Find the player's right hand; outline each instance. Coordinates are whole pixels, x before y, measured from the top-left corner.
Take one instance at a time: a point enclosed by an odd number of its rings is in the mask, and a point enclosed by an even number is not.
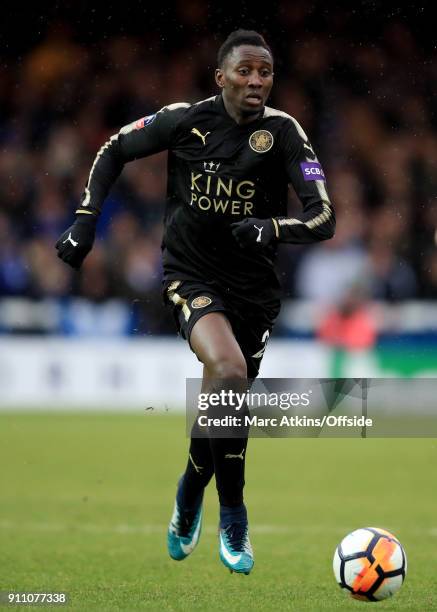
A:
[[[240,247],[249,249],[258,250],[267,247],[275,238],[275,231],[272,218],[262,219],[255,218],[247,218],[241,221],[232,223],[230,226],[234,237]]]
[[[92,248],[95,239],[96,217],[91,215],[81,215],[60,237],[55,245],[58,252],[58,257],[75,269],[79,270],[85,258]]]

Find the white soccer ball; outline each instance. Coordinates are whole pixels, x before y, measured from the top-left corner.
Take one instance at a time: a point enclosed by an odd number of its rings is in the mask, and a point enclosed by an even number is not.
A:
[[[391,533],[383,529],[371,527],[354,530],[344,538],[335,550],[333,562],[333,567],[336,580],[340,587],[348,591],[353,598],[366,601],[379,601],[392,596],[399,590],[403,583],[407,569],[407,561],[405,552],[399,540]]]

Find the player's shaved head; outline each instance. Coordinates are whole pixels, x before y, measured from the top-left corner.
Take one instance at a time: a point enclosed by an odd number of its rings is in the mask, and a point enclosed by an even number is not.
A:
[[[261,47],[267,50],[273,61],[273,54],[269,46],[262,35],[255,31],[251,30],[238,29],[230,34],[219,49],[217,59],[219,67],[222,67],[226,59],[232,52],[235,47],[246,45]]]

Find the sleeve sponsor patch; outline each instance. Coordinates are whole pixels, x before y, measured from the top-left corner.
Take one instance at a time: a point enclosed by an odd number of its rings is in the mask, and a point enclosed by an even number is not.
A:
[[[146,126],[152,123],[156,117],[156,113],[142,118],[135,122],[135,129],[141,129]]]
[[[326,180],[323,170],[320,163],[314,162],[302,162],[300,165],[305,181]]]

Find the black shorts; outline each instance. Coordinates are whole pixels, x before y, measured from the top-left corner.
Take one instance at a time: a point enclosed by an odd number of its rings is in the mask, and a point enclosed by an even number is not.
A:
[[[280,309],[280,302],[277,298],[267,301],[257,302],[247,296],[232,294],[211,283],[187,280],[181,281],[174,280],[165,282],[163,294],[164,300],[172,309],[178,330],[182,337],[189,342],[192,329],[197,321],[206,314],[213,312],[223,312],[230,322],[233,332],[246,360],[249,378],[256,378],[267,342]]]

